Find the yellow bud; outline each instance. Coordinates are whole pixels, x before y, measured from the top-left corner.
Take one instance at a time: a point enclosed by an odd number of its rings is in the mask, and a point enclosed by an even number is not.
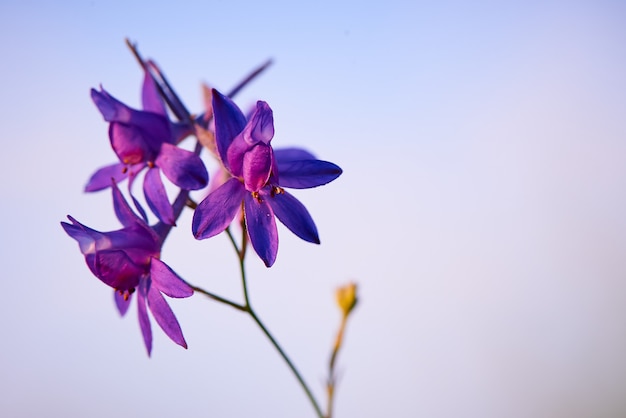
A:
[[[357,297],[356,295],[357,287],[356,283],[350,283],[338,288],[336,292],[336,299],[339,307],[342,311],[343,314],[346,318],[355,306],[357,302]]]

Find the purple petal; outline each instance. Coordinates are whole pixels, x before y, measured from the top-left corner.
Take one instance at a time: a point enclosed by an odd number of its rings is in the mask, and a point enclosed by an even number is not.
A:
[[[125,293],[115,290],[114,293],[114,298],[116,305],[117,308],[121,316],[125,316],[126,313],[130,305],[132,294],[125,297]]]
[[[67,234],[78,242],[80,250],[82,254],[93,253],[95,250],[95,242],[105,235],[104,234],[85,226],[72,217],[68,215],[68,219],[73,223],[69,224],[65,222],[61,222],[61,225]]]
[[[103,282],[116,290],[129,291],[137,286],[140,277],[144,272],[142,268],[136,265],[124,251],[118,250],[104,250],[95,253],[95,260],[96,276]]]
[[[243,163],[243,167],[242,174],[247,191],[259,191],[267,182],[271,173],[272,163],[272,150],[270,146],[261,143],[255,146],[244,154]]]
[[[133,203],[138,211],[143,221],[147,224],[148,222],[148,220],[146,212],[143,207],[137,199],[131,194],[131,196]]]
[[[176,185],[186,190],[195,190],[200,189],[206,186],[208,182],[208,173],[200,157],[194,153],[183,149],[171,144],[164,143],[156,160],[156,165],[161,168],[166,177]]]
[[[120,160],[126,164],[134,164],[152,161],[156,158],[159,149],[162,143],[169,139],[169,128],[164,132],[156,134],[148,132],[137,125],[133,125],[118,123],[111,123],[109,130],[109,135],[112,148]]]
[[[141,163],[129,167],[128,191],[131,198],[135,207],[139,213],[144,222],[148,223],[148,220],[146,212],[143,207],[135,197],[132,192],[132,188],[139,172],[144,169],[146,165],[145,163]]]
[[[112,183],[112,178],[115,182],[119,182],[128,177],[128,172],[125,164],[121,163],[116,163],[111,165],[100,168],[92,175],[84,189],[85,192],[95,192],[110,187]]]
[[[113,196],[114,210],[117,217],[123,226],[128,227],[134,224],[140,219],[132,210],[125,199],[118,187],[114,182],[112,190],[113,190]]]
[[[147,297],[149,306],[153,316],[159,325],[169,338],[177,344],[187,349],[187,345],[182,333],[180,326],[173,312],[160,292],[155,286],[150,286]]]
[[[267,196],[266,198],[272,208],[274,213],[283,224],[296,235],[302,239],[309,242],[319,244],[320,242],[316,226],[309,213],[302,203],[298,201],[295,197],[288,193],[283,191],[282,193],[277,193],[273,196]]]
[[[334,180],[341,175],[342,171],[340,167],[332,163],[319,160],[299,160],[287,162],[283,161],[277,161],[277,166],[279,174],[279,182],[280,186],[299,189],[310,188],[326,184]]]
[[[166,191],[161,179],[158,167],[154,167],[149,169],[144,178],[144,192],[147,204],[159,220],[169,225],[175,225],[174,213],[171,205],[169,202]]]
[[[184,139],[190,135],[194,134],[194,131],[189,123],[178,122],[178,123],[170,123],[171,131],[171,136],[172,140],[171,143],[176,144],[180,143]]]
[[[152,160],[156,154],[152,151],[151,147],[147,144],[141,130],[136,126],[117,123],[112,123],[109,128],[109,135],[112,148],[120,160],[126,164],[135,164],[147,161]]]
[[[164,77],[159,67],[153,61],[149,60],[146,63],[149,68],[149,70],[152,75],[155,82],[163,88],[161,90],[167,99],[168,104],[176,116],[183,118],[189,113],[181,102],[177,96],[171,89],[167,87],[164,81]]]
[[[225,230],[235,217],[240,209],[242,201],[246,192],[242,183],[238,179],[232,178],[211,193],[199,204],[194,213],[192,224],[192,231],[196,239],[205,239],[218,234]]]
[[[147,288],[147,280],[144,280],[139,287],[137,294],[138,317],[141,330],[146,348],[149,356],[150,356],[152,347],[152,335],[150,322],[147,311],[146,298]]]
[[[152,281],[152,285],[168,296],[176,298],[185,298],[191,296],[193,293],[193,289],[185,282],[168,266],[158,258],[152,258],[150,273]]]
[[[227,151],[234,138],[243,131],[246,125],[246,119],[240,109],[231,100],[214,89],[212,91],[212,98],[215,126],[215,133],[217,149],[224,164],[228,164],[227,159]]]
[[[168,119],[164,115],[147,111],[141,111],[133,109],[116,99],[105,91],[103,89],[99,92],[92,88],[91,93],[92,99],[102,114],[105,120],[112,123],[112,125],[119,125],[138,128],[138,132],[132,132],[142,137],[146,147],[157,148],[164,141],[169,141],[171,136]],[[120,132],[115,135],[122,135],[116,142],[120,142],[124,136],[132,135],[128,133]],[[117,144],[118,147],[123,148],[121,144]]]
[[[165,106],[159,94],[155,81],[148,71],[144,71],[144,79],[142,89],[142,104],[144,110],[156,113],[165,116],[167,115]]]
[[[259,143],[269,144],[274,135],[273,112],[267,103],[263,101],[258,101],[255,110],[247,124],[244,130],[244,138],[248,144],[253,145]]]
[[[268,268],[274,264],[276,258],[278,247],[278,235],[274,215],[270,206],[265,198],[254,198],[251,193],[246,193],[244,200],[245,221],[251,243],[256,252]]]
[[[245,140],[242,133],[234,138],[226,152],[226,162],[222,163],[234,177],[243,177],[243,160],[245,155],[252,147]]]
[[[130,108],[123,103],[116,99],[103,89],[101,87],[101,92],[91,88],[91,96],[92,100],[98,108],[106,121],[111,122],[120,122],[127,123],[131,121],[134,110]]]
[[[295,161],[302,160],[313,160],[317,158],[314,155],[308,151],[300,148],[281,148],[277,149],[274,149],[274,156],[275,160],[279,163]]]

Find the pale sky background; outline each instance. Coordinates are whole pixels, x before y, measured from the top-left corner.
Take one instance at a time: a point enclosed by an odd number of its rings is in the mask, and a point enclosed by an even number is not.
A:
[[[146,356],[133,306],[126,319],[119,319],[109,289],[90,274],[75,242],[58,225],[68,214],[102,232],[118,228],[108,193],[85,195],[81,190],[95,168],[114,162],[105,124],[89,97],[89,89],[100,85],[132,106],[139,106],[141,72],[123,42],[126,36],[137,42],[143,55],[156,59],[190,109],[202,111],[200,84],[204,81],[224,91],[270,56],[275,64],[236,99],[243,108],[261,98],[273,107],[276,126],[275,146],[303,146],[344,168],[343,177],[326,187],[296,193],[314,215],[323,245],[306,244],[281,228],[278,261],[269,271],[255,258],[247,260],[252,303],[295,362],[323,404],[327,359],[340,315],[334,304],[334,287],[352,279],[359,282],[361,301],[348,327],[345,346],[338,359],[341,372],[335,417],[520,418],[618,418],[626,416],[626,6],[620,1],[421,2],[416,0],[284,2],[199,1],[195,2],[73,1],[57,2],[3,0],[0,4],[0,115],[2,121],[0,259],[4,294],[0,308],[0,417],[314,417],[313,411],[293,376],[248,317],[200,296],[172,303],[190,348],[178,348],[153,324],[155,339],[152,359]],[[236,259],[224,235],[198,242],[191,237],[189,212],[164,247],[163,260],[190,282],[241,301]]]

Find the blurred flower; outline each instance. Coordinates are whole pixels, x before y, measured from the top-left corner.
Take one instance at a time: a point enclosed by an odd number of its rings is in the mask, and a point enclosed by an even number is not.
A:
[[[249,238],[254,249],[267,267],[272,266],[276,258],[278,247],[278,236],[275,217],[302,240],[320,244],[317,229],[308,211],[295,197],[285,191],[282,187],[311,188],[325,184],[337,178],[342,172],[338,166],[332,163],[315,159],[309,152],[297,148],[274,151],[270,143],[274,135],[273,112],[266,102],[259,101],[247,121],[241,110],[227,97],[213,89],[213,108],[216,147],[223,167],[230,178],[210,193],[196,208],[193,219],[192,230],[196,239],[204,239],[219,234],[227,228],[242,207]]]
[[[89,268],[96,277],[115,290],[115,299],[118,310],[122,316],[126,313],[133,294],[137,291],[139,321],[145,345],[150,356],[152,345],[152,332],[147,310],[148,306],[156,321],[163,330],[176,344],[187,347],[179,324],[171,309],[162,294],[177,298],[184,298],[193,295],[193,289],[188,285],[160,259],[161,239],[145,222],[134,213],[115,184],[112,189],[115,213],[124,228],[109,232],[101,232],[91,229],[68,216],[71,223],[61,222],[62,226],[68,235],[77,241]]]
[[[168,199],[160,174],[161,171],[172,183],[185,190],[196,190],[205,187],[208,181],[208,175],[204,164],[197,154],[175,146],[178,142],[191,133],[191,129],[186,124],[175,124],[170,121],[153,79],[146,70],[142,91],[143,111],[134,110],[116,99],[103,89],[99,91],[91,89],[91,97],[106,121],[110,122],[109,135],[112,147],[121,162],[101,168],[93,174],[85,188],[88,193],[110,187],[112,178],[117,182],[129,177],[129,191],[133,181],[139,172],[148,167],[143,186],[145,198],[150,208],[160,221],[171,225],[175,223],[173,211]],[[143,211],[135,200],[136,205],[143,215]]]

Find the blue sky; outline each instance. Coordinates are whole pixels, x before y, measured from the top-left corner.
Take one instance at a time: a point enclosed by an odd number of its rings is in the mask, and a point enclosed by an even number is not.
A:
[[[273,107],[276,126],[275,146],[303,146],[344,168],[342,178],[325,187],[296,194],[310,209],[320,231],[322,246],[306,244],[281,228],[278,261],[269,271],[253,258],[248,263],[253,305],[301,369],[318,398],[322,399],[327,357],[339,317],[333,301],[333,288],[353,278],[360,284],[361,298],[339,359],[341,372],[336,417],[619,417],[626,412],[626,126],[623,121],[626,110],[626,9],[621,2],[428,2],[391,0],[377,3],[342,1],[299,4],[291,2],[135,2],[69,1],[59,5],[38,1],[3,1],[0,6],[0,110],[5,151],[0,154],[1,250],[5,296],[0,308],[3,342],[0,354],[0,416],[86,416],[314,416],[300,388],[249,318],[198,296],[172,303],[190,347],[180,350],[157,329],[152,359],[146,357],[134,311],[119,320],[108,288],[91,276],[74,242],[58,226],[68,213],[99,231],[117,228],[108,193],[83,195],[84,184],[95,169],[115,161],[107,139],[107,128],[89,97],[89,89],[100,85],[132,106],[139,106],[141,72],[123,43],[126,36],[138,43],[140,51],[158,62],[192,110],[201,111],[201,82],[226,91],[255,66],[271,57],[275,64],[236,99],[243,108],[261,98]],[[189,235],[191,215],[187,213],[167,243],[162,258],[187,280],[234,299],[240,298],[236,261],[224,236],[198,242]]]

